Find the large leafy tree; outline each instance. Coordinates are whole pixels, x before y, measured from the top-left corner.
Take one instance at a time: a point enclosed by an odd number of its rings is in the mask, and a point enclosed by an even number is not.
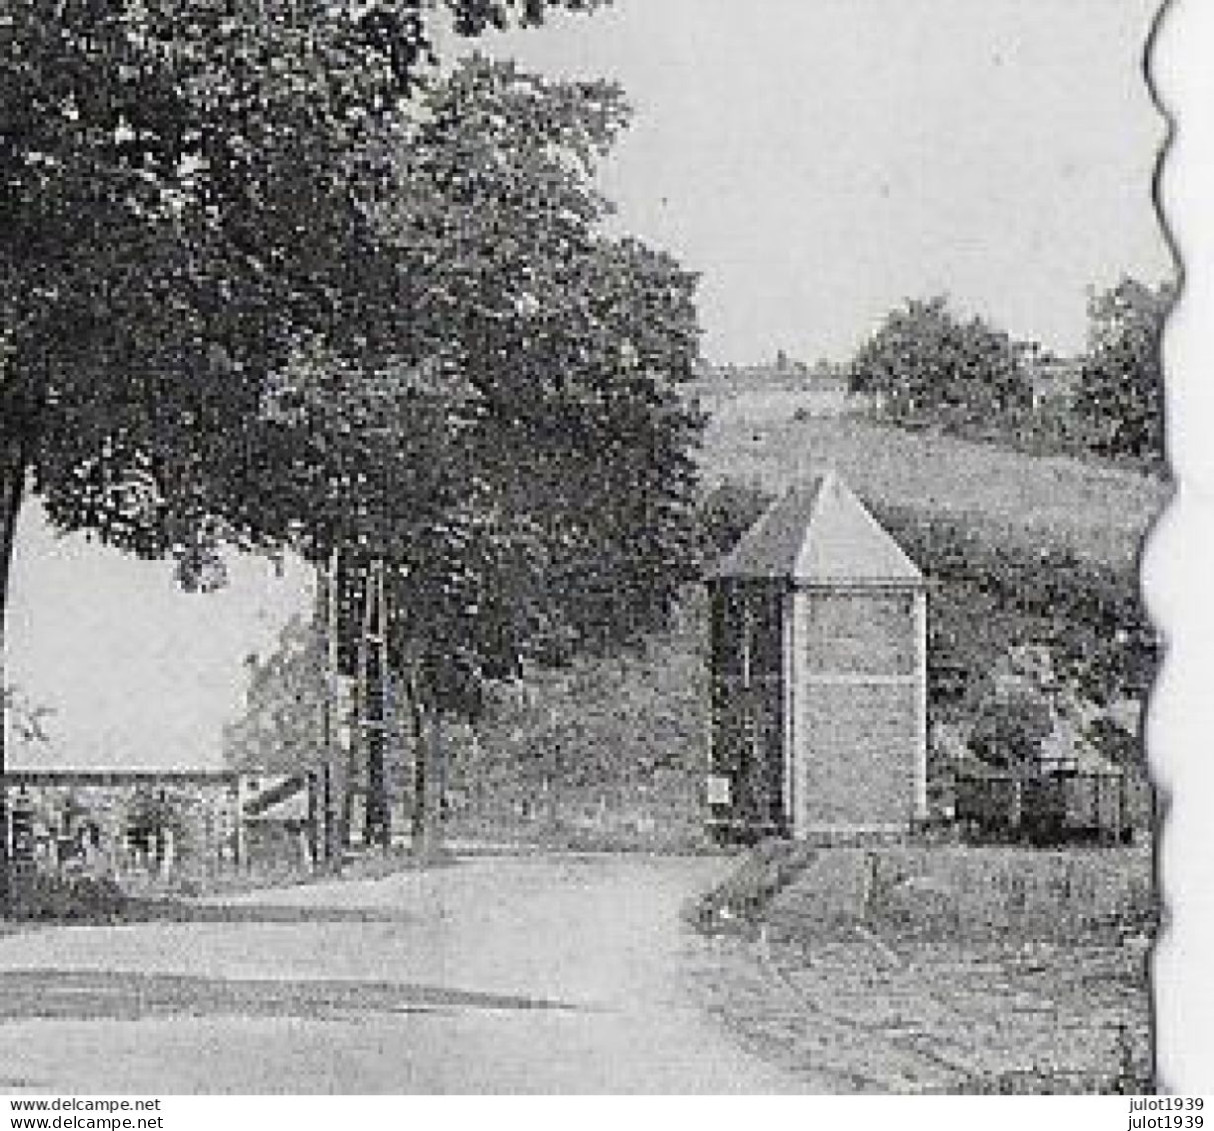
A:
[[[1176,290],[1170,283],[1152,287],[1127,276],[1109,290],[1092,295],[1089,305],[1089,344],[1083,360],[1074,409],[1088,433],[1090,445],[1099,453],[1159,461],[1163,459],[1164,394],[1160,342],[1165,319]]]
[[[595,160],[610,144],[628,116],[619,91],[604,83],[550,83],[506,65],[473,58],[427,92],[391,161],[407,192],[384,196],[369,213],[394,259],[386,281],[397,353],[374,368],[355,352],[301,351],[283,372],[271,399],[273,457],[256,463],[277,469],[231,491],[276,514],[297,547],[320,562],[340,547],[344,666],[353,666],[363,587],[371,561],[383,561],[392,610],[391,652],[419,732],[431,729],[443,712],[475,713],[484,679],[519,672],[528,661],[557,662],[579,648],[611,646],[663,622],[693,560],[694,447],[702,421],[680,394],[698,350],[693,278],[669,258],[633,240],[608,238],[601,229],[607,206],[592,186]]]
[[[1031,385],[1025,363],[1025,347],[979,317],[964,319],[953,312],[943,296],[911,301],[888,314],[876,332],[863,344],[849,367],[849,385],[854,391],[879,397],[887,413],[896,418],[928,418],[960,425],[1013,414],[1031,405]]]
[[[441,7],[466,34],[506,22],[515,10],[524,21],[538,20],[546,5],[538,0],[448,0],[443,6],[399,0],[350,7],[316,2],[162,0],[158,3],[17,0],[0,20],[0,203],[5,221],[0,256],[0,315],[5,347],[3,409],[4,530],[31,472],[54,518],[66,526],[92,528],[118,544],[153,554],[178,546],[223,505],[203,470],[230,461],[243,433],[259,422],[265,384],[305,329],[342,349],[381,346],[383,303],[395,299],[368,204],[400,187],[388,160]]]
[[[257,545],[282,539],[284,513],[262,510],[250,466],[275,454],[267,413],[272,381],[303,340],[367,363],[399,352],[397,252],[371,218],[372,205],[395,194],[401,172],[390,159],[442,25],[471,36],[490,26],[539,22],[549,7],[591,8],[598,0],[372,0],[355,6],[308,0],[12,0],[0,14],[0,603],[0,654],[9,565],[19,509],[32,488],[60,528],[92,531],[116,546],[149,556],[176,554],[187,576],[206,579],[215,541]]]

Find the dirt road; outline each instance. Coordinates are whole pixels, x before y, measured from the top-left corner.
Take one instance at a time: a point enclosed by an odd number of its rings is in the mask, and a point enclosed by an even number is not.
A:
[[[818,1091],[830,1085],[767,1064],[746,1052],[698,1005],[691,983],[705,946],[681,925],[677,911],[684,900],[711,884],[729,865],[721,859],[620,856],[474,857],[428,871],[265,892],[197,909],[190,921],[50,929],[0,939],[0,1090],[99,1093],[693,1093]]]

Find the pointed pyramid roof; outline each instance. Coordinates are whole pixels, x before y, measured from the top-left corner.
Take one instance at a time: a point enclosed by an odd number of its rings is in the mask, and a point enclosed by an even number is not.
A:
[[[922,585],[922,574],[891,536],[884,530],[859,499],[833,471],[796,485],[772,505],[712,571],[713,578],[783,579],[806,584]]]

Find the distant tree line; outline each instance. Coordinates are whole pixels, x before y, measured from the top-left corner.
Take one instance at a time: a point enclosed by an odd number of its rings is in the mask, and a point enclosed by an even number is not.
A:
[[[1036,453],[1091,453],[1158,468],[1163,462],[1163,388],[1159,346],[1163,325],[1176,291],[1171,282],[1152,287],[1128,276],[1106,291],[1094,292],[1090,300],[1088,341],[1084,353],[1069,364],[1049,355],[1038,343],[1016,340],[981,317],[962,318],[944,297],[914,299],[889,314],[846,367],[849,388],[872,399],[883,416],[908,426],[937,427],[960,435],[1006,442]]]

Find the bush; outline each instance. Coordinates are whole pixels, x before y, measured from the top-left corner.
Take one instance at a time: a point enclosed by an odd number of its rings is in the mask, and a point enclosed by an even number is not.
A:
[[[929,623],[929,676],[933,701],[948,703],[980,690],[992,657],[1020,643],[1047,643],[1059,678],[1075,683],[1086,697],[1102,704],[1123,696],[1141,697],[1149,687],[1156,667],[1157,641],[1139,596],[1137,572],[1132,561],[1119,566],[1097,562],[1059,546],[1042,546],[1010,531],[1001,532],[971,516],[930,513],[905,507],[876,506],[873,513],[933,582]]]
[[[720,557],[729,552],[772,502],[774,496],[757,482],[726,479],[712,489],[701,504],[697,513],[702,558],[705,566],[710,566]]]
[[[987,764],[1000,768],[1032,765],[1037,759],[1043,740],[1052,732],[1054,721],[1049,703],[1039,694],[1024,690],[989,697],[979,710],[968,742],[970,749]]]
[[[105,921],[122,914],[129,907],[129,898],[115,882],[107,877],[77,876],[63,876],[41,873],[12,876],[10,890],[10,918],[17,921],[30,920]]]

